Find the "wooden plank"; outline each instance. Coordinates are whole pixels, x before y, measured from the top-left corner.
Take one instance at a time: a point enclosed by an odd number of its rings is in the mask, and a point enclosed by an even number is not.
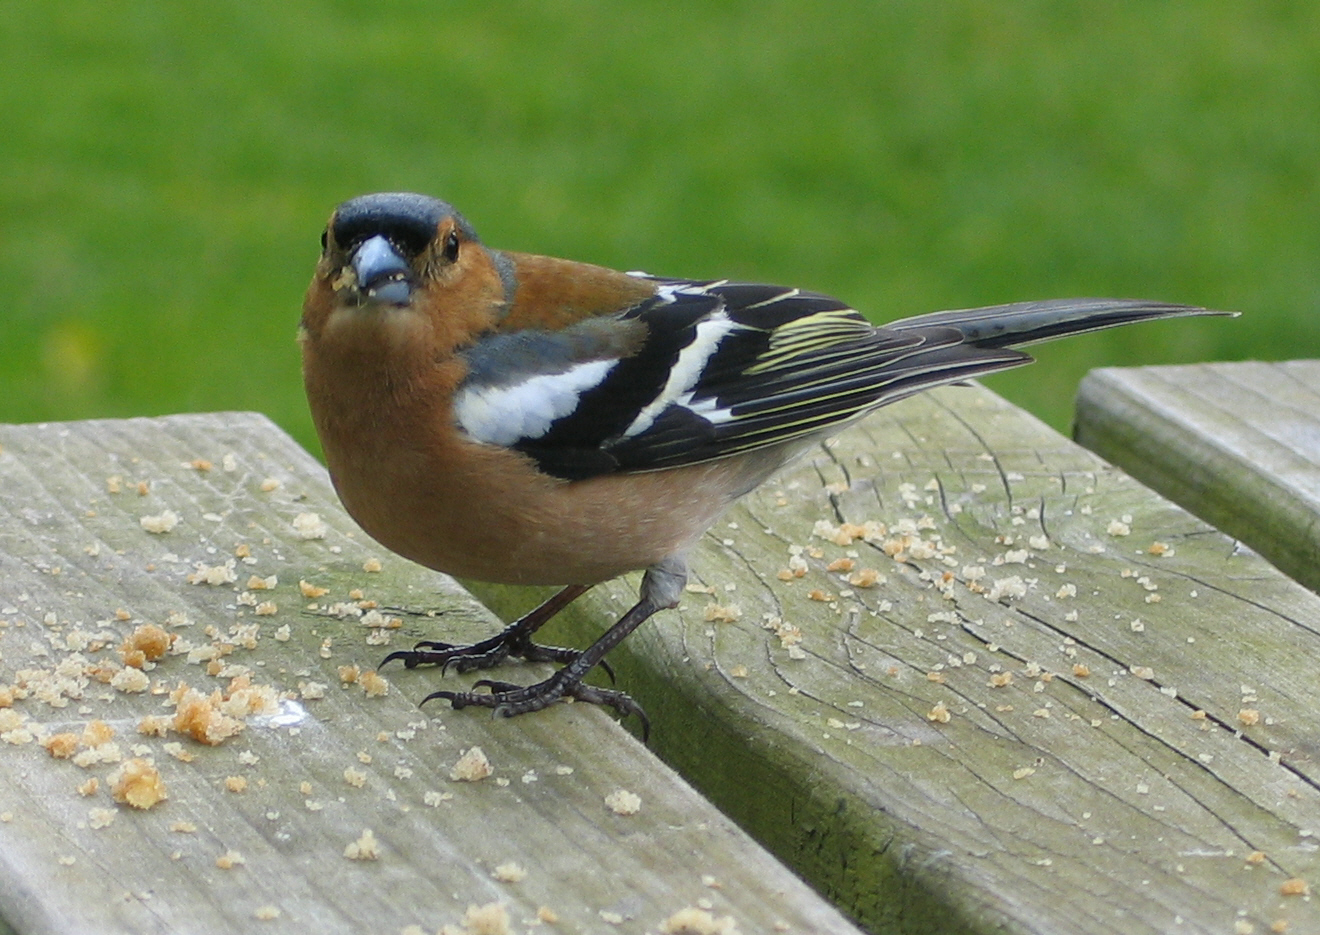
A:
[[[696,582],[711,589],[644,627],[610,657],[653,720],[652,746],[723,809],[871,931],[936,932],[1126,933],[1320,931],[1316,904],[1280,891],[1290,878],[1320,883],[1320,700],[1313,661],[1320,657],[1320,601],[1226,537],[982,388],[948,388],[887,408],[815,452],[750,496],[703,540],[692,562]],[[635,598],[636,580],[601,586],[571,608],[558,637],[586,642]],[[886,532],[842,546],[812,533],[842,524],[884,523]],[[506,616],[532,602],[526,594],[483,585],[477,593]],[[846,558],[885,577],[875,588],[849,584],[830,565]],[[901,563],[888,555],[904,526],[912,533]],[[806,574],[783,582],[793,560]]]
[[[1283,571],[1315,590],[1320,589],[1320,380],[1320,360],[1299,360],[1279,363],[1249,362],[1095,370],[1081,383],[1077,407],[1076,439],[1170,498],[1261,552]]]
[[[0,746],[0,915],[21,935],[79,932],[344,932],[457,931],[469,905],[504,904],[514,931],[655,932],[675,911],[703,904],[748,932],[849,932],[853,927],[596,708],[566,705],[517,721],[415,706],[434,678],[425,671],[387,673],[394,686],[381,698],[339,681],[339,665],[373,665],[390,647],[373,643],[361,619],[326,615],[331,602],[354,601],[353,587],[370,599],[437,609],[446,635],[469,638],[497,623],[451,580],[391,557],[360,534],[338,507],[320,466],[262,416],[232,413],[0,428],[0,686],[28,685],[29,695],[0,710],[7,732]],[[184,681],[209,693],[243,670],[281,692],[275,712],[246,718],[246,729],[219,746],[135,732],[143,715],[171,715],[164,692]],[[169,798],[146,812],[113,803],[108,787],[116,762],[87,766],[52,757],[25,734],[82,733],[91,719],[105,720],[123,757],[150,758],[163,776]],[[198,646],[225,645],[222,665],[242,667],[216,677],[183,654],[165,656],[146,674],[152,688],[137,694],[86,677],[88,660],[118,666],[118,641],[148,622]],[[461,750],[483,748],[494,775],[473,783],[450,779]],[[195,563],[220,567],[233,562],[236,583],[189,585]],[[381,851],[375,861],[349,861],[343,853],[370,827]],[[605,797],[622,788],[640,796],[640,811],[628,816],[607,809]],[[170,510],[179,518],[168,533],[148,534],[139,520]],[[66,678],[50,705],[37,696],[57,666]],[[276,613],[263,616],[241,593],[274,602]],[[277,577],[270,590],[250,591],[250,575]],[[537,928],[540,906],[555,912],[559,925]],[[232,850],[246,862],[221,870],[216,860]],[[191,763],[174,758],[165,745],[178,740]],[[83,797],[77,787],[94,776],[100,789]],[[299,579],[329,591],[308,598]],[[246,780],[245,791],[227,791],[228,777]],[[319,513],[325,536],[304,519]],[[379,573],[363,570],[370,558],[381,560]]]

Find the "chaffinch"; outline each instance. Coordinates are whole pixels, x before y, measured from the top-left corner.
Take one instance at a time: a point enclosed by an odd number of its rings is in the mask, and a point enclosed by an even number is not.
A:
[[[435,570],[489,582],[564,586],[562,591],[493,638],[466,647],[428,641],[387,658],[468,670],[494,665],[511,656],[564,663],[549,679],[527,687],[483,679],[487,692],[433,692],[457,708],[481,704],[508,716],[536,710],[567,696],[642,715],[626,693],[584,684],[585,674],[650,615],[677,604],[686,580],[686,553],[729,505],[805,449],[877,408],[926,389],[1030,362],[1021,345],[1137,321],[1208,313],[1204,309],[1148,301],[1084,299],[1032,302],[922,315],[876,327],[839,299],[798,289],[740,282],[673,279],[485,247],[467,220],[446,202],[415,193],[362,195],[337,207],[328,224],[300,326],[306,390],[332,480],[349,514],[383,546]],[[644,568],[639,602],[584,652],[531,643],[534,631],[593,584]]]

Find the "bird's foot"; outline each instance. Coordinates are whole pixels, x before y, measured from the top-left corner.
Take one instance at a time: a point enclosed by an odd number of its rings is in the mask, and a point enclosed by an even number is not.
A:
[[[486,687],[490,692],[469,691],[465,692],[437,691],[423,699],[422,704],[435,699],[447,699],[454,709],[475,706],[490,707],[496,715],[510,717],[542,709],[566,697],[587,703],[609,705],[623,717],[635,714],[641,722],[644,742],[649,735],[649,721],[642,707],[626,693],[618,690],[601,688],[586,684],[561,670],[544,681],[528,686],[493,680],[483,679],[476,682],[472,688]]]
[[[407,669],[411,669],[421,665],[439,665],[443,674],[451,670],[461,673],[494,667],[511,658],[520,658],[532,662],[547,662],[567,664],[577,658],[581,651],[564,647],[548,646],[532,643],[525,634],[517,630],[515,625],[490,638],[468,645],[458,645],[440,641],[420,640],[413,649],[393,652],[382,661],[381,665],[397,660],[402,661]]]

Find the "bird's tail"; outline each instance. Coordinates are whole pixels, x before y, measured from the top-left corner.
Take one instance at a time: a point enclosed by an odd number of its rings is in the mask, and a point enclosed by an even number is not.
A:
[[[900,331],[942,326],[955,328],[963,333],[966,343],[985,348],[1019,347],[1060,337],[1089,332],[1140,321],[1189,316],[1236,314],[1211,310],[1199,307],[1148,301],[1095,298],[1076,298],[1015,303],[979,308],[937,312],[886,323],[884,327]]]

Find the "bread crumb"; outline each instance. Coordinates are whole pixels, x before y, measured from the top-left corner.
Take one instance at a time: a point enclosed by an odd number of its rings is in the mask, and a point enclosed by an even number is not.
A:
[[[1306,897],[1310,895],[1310,891],[1309,886],[1306,881],[1300,878],[1290,878],[1280,885],[1280,894],[1284,896],[1301,896]]]
[[[147,675],[138,668],[125,667],[114,674],[109,681],[109,685],[116,690],[128,693],[138,693],[145,692],[150,686],[150,681]]]
[[[96,747],[108,742],[113,738],[115,733],[113,728],[102,719],[94,719],[88,723],[83,732],[80,742],[87,747]]]
[[[324,539],[328,533],[329,528],[316,512],[303,512],[294,517],[292,524],[295,534],[301,539],[305,540]]]
[[[343,665],[338,667],[337,672],[340,681],[345,684],[351,684],[357,682],[361,674],[360,668],[356,664],[352,665]]]
[[[1024,779],[1034,774],[1035,770],[1033,767],[1023,767],[1016,770],[1012,773],[1012,778],[1015,780],[1019,780]]]
[[[57,733],[40,740],[41,744],[53,758],[66,759],[72,756],[76,751],[80,740],[76,733],[68,732]]]
[[[1258,865],[1264,862],[1266,858],[1266,856],[1264,852],[1258,850],[1249,853],[1245,859],[1248,864],[1254,865]]]
[[[149,809],[168,797],[164,782],[157,768],[147,760],[139,758],[127,760],[108,777],[111,794],[115,801],[140,809]]]
[[[369,860],[373,861],[379,859],[380,853],[379,844],[375,838],[373,831],[369,828],[365,828],[359,838],[346,846],[343,853],[345,857],[351,860]]]
[[[187,575],[186,579],[189,584],[216,586],[233,583],[237,580],[237,574],[235,570],[235,560],[231,558],[221,565],[209,566],[202,562],[194,563],[194,571]]]
[[[944,702],[939,702],[926,714],[929,721],[941,723],[948,723],[952,716]]]
[[[182,820],[176,820],[169,825],[168,830],[175,833],[196,833],[197,827],[193,822]]]
[[[606,807],[616,814],[627,816],[636,814],[641,809],[641,798],[634,793],[627,790],[619,789],[607,795],[604,800]]]
[[[1245,726],[1256,726],[1260,721],[1260,714],[1259,710],[1245,708],[1238,711],[1237,719]]]
[[[222,700],[217,692],[209,696],[181,684],[182,694],[177,688],[171,697],[176,701],[176,712],[172,723],[175,730],[207,745],[219,745],[245,728],[243,722],[222,712],[219,707]]]
[[[1119,537],[1128,536],[1131,531],[1130,524],[1116,519],[1109,521],[1106,531],[1110,536]]]
[[[329,588],[315,585],[305,580],[299,580],[299,590],[303,597],[309,599],[315,599],[323,596],[329,593]]]
[[[87,779],[76,788],[79,795],[86,797],[93,795],[99,790],[99,779],[94,776]]]
[[[1131,674],[1140,679],[1147,680],[1153,680],[1155,676],[1152,668],[1147,666],[1132,666],[1130,669]]]
[[[365,784],[367,780],[367,774],[363,771],[350,767],[344,770],[343,777],[346,783],[356,788],[362,788]]]
[[[493,770],[489,760],[479,746],[473,746],[463,753],[450,771],[450,778],[456,781],[475,782],[492,775]]]
[[[362,565],[363,571],[369,573],[378,573],[382,571],[383,566],[379,559],[373,558],[369,558]]]
[[[141,669],[147,661],[157,661],[165,655],[176,638],[157,625],[147,624],[138,627],[125,639],[118,649],[118,653],[126,665]]]
[[[91,829],[98,830],[109,826],[116,819],[116,814],[113,809],[105,808],[92,808],[88,814],[88,824]]]
[[[1091,671],[1087,665],[1081,663],[1077,663],[1072,666],[1072,672],[1074,676],[1081,678],[1090,677]]]
[[[142,516],[139,521],[142,529],[152,534],[165,534],[170,532],[178,525],[179,517],[174,511],[166,509],[159,514]]]
[[[723,605],[716,603],[711,603],[704,608],[704,619],[708,622],[717,622],[732,623],[741,618],[742,614],[740,606],[736,604]]]
[[[861,588],[870,588],[882,583],[886,580],[884,574],[873,568],[865,567],[847,576],[847,582],[854,587]]]
[[[559,918],[556,912],[552,909],[546,906],[542,906],[538,908],[536,917],[538,921],[547,924],[554,924],[558,922]]]
[[[526,870],[516,862],[510,861],[497,865],[494,869],[492,873],[493,878],[501,882],[512,883],[521,882],[526,876]]]
[[[389,693],[389,681],[381,676],[374,670],[367,670],[358,676],[357,681],[368,697],[380,697]]]
[[[730,916],[715,917],[710,911],[693,906],[689,906],[673,914],[661,924],[660,931],[669,935],[740,935],[735,920]]]
[[[249,782],[245,777],[234,775],[225,778],[224,783],[226,790],[232,793],[241,793],[245,791]]]
[[[215,864],[220,869],[228,870],[246,864],[245,856],[238,852],[231,849],[216,857]]]
[[[1013,676],[1011,672],[1006,671],[992,674],[989,679],[987,684],[993,688],[1005,687],[1011,684],[1013,680]]]
[[[260,482],[259,489],[266,493],[272,492],[280,487],[281,483],[278,479],[271,477],[267,477]]]
[[[271,905],[258,907],[254,912],[254,917],[259,920],[265,921],[277,919],[282,915],[281,911],[278,907]]]

